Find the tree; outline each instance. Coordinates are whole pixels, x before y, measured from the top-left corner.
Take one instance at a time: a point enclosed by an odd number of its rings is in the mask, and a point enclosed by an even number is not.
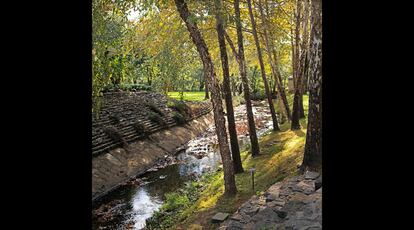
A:
[[[303,76],[301,72],[299,57],[300,50],[299,48],[300,40],[300,36],[301,10],[302,9],[301,4],[301,0],[296,0],[297,4],[296,8],[296,12],[295,18],[296,16],[295,37],[294,56],[293,60],[294,90],[294,98],[292,110],[292,115],[291,130],[297,130],[301,128],[299,118],[300,120],[300,101],[302,98],[302,90]],[[302,49],[303,52],[303,46]],[[302,106],[303,108],[303,103]]]
[[[209,95],[208,82],[206,79],[205,73],[203,76],[205,85],[204,89],[205,87],[205,98],[203,99],[210,99]]]
[[[309,41],[309,31],[308,27],[309,23],[308,24],[309,18],[309,0],[303,0],[304,8],[304,12],[302,22],[303,28],[303,32],[301,46],[301,52],[299,64],[299,70],[301,75],[302,82],[301,82],[299,102],[299,117],[301,118],[305,118],[305,116],[303,104],[303,95],[306,91],[307,89],[306,84],[308,77],[308,70],[307,72],[309,61],[308,55]]]
[[[279,99],[282,102],[283,108],[285,112],[288,119],[291,120],[291,114],[288,102],[285,91],[285,88],[283,83],[282,76],[280,69],[280,63],[279,58],[276,51],[275,46],[273,42],[274,36],[274,34],[272,30],[268,30],[270,39],[268,39],[269,45],[267,52],[272,53],[268,55],[272,57],[268,59],[273,59],[274,66],[273,70],[275,71],[273,72],[275,81],[277,88]],[[266,9],[268,9],[268,3],[266,0]],[[270,24],[266,23],[265,30],[269,25]]]
[[[268,102],[273,124],[273,130],[275,131],[279,131],[280,129],[278,125],[278,123],[274,106],[271,93],[269,87],[268,82],[266,76],[264,64],[259,41],[256,29],[256,24],[253,13],[252,9],[251,0],[247,0],[250,19],[251,21],[253,34],[256,46],[257,53],[259,61],[261,72],[262,80],[263,78],[264,87]],[[265,31],[265,36],[267,42],[267,36]]]
[[[227,140],[227,135],[225,127],[225,121],[223,113],[222,103],[220,93],[219,84],[216,77],[213,64],[206,44],[193,18],[191,18],[187,5],[184,0],[174,0],[176,7],[190,34],[191,39],[196,47],[202,61],[206,79],[208,83],[211,93],[211,100],[213,107],[214,116],[216,132],[218,139],[223,166],[225,186],[225,195],[235,195],[237,192],[235,181],[233,165]]]
[[[223,91],[225,99],[227,115],[228,129],[230,137],[231,149],[232,156],[234,168],[235,173],[242,173],[243,169],[240,154],[239,145],[238,141],[236,128],[233,108],[232,97],[230,86],[230,78],[225,38],[224,34],[225,34],[223,19],[222,5],[221,0],[215,0],[215,6],[216,28],[218,36],[218,40],[220,49],[220,55],[222,64],[223,76]]]
[[[252,107],[250,99],[249,85],[247,77],[246,61],[245,60],[243,43],[242,26],[241,24],[239,0],[235,0],[234,2],[235,18],[237,33],[238,50],[237,55],[238,53],[238,58],[239,70],[242,81],[245,101],[246,107],[246,111],[248,120],[249,134],[251,145],[252,156],[259,156],[260,152],[256,130],[253,113],[252,111]]]
[[[307,129],[305,149],[303,161],[300,170],[302,173],[307,169],[314,170],[318,170],[321,168],[322,154],[322,4],[321,0],[312,0],[311,27],[310,49],[309,80],[309,105],[308,124]]]

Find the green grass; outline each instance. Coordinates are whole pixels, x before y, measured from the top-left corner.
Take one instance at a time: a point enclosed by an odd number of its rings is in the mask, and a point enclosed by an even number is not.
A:
[[[193,91],[191,92],[184,92],[184,95],[183,100],[188,101],[204,101],[205,96],[205,92],[203,91]],[[180,100],[180,96],[179,92],[168,92],[168,96],[171,98],[178,100]]]

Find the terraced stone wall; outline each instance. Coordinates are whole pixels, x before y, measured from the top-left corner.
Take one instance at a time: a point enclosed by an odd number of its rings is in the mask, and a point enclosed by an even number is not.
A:
[[[93,147],[92,152],[93,156],[92,163],[92,196],[93,200],[105,194],[131,178],[143,173],[150,168],[159,160],[163,158],[167,155],[174,154],[182,146],[205,131],[214,121],[210,103],[206,102],[194,104],[189,103],[191,110],[190,116],[186,117],[186,123],[180,125],[172,118],[173,110],[167,106],[167,99],[162,95],[156,93],[142,92],[136,93],[120,93],[105,95],[106,99],[99,118],[93,117],[93,138],[92,143]],[[162,126],[150,120],[147,115],[151,112],[146,106],[147,103],[151,103],[157,106],[163,113],[162,119],[165,121],[166,125]],[[115,128],[126,143],[126,145],[120,141],[116,141],[112,138],[104,131],[106,127],[111,127]],[[138,133],[133,126],[137,121],[145,126],[146,134]],[[113,116],[118,116],[114,120]]]

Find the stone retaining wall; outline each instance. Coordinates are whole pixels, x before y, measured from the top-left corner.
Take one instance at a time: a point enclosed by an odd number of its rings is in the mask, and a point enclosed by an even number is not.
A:
[[[163,158],[168,154],[172,154],[176,153],[177,149],[205,131],[214,120],[212,111],[206,115],[200,117],[180,126],[175,126],[152,134],[146,139],[139,140],[130,144],[124,148],[117,148],[93,158],[92,163],[92,198],[93,200],[105,194],[131,178],[143,173],[154,165],[159,159]]]
[[[177,111],[167,106],[167,100],[176,101],[168,98],[164,95],[154,92],[139,91],[141,92],[127,92],[107,93],[104,95],[102,108],[100,109],[99,116],[93,113],[92,120],[92,155],[95,157],[120,147],[125,143],[129,144],[145,138],[146,134],[151,134],[178,125],[177,121],[173,120],[173,116]],[[212,105],[208,100],[201,102],[185,102],[190,114],[186,114],[185,121],[187,122],[209,113],[212,109]],[[149,119],[149,115],[154,112],[146,105],[150,105],[156,108],[163,114],[160,118],[165,124],[162,125]],[[119,138],[114,140],[104,131],[111,126]],[[145,133],[137,131],[135,127],[138,123],[145,128]]]

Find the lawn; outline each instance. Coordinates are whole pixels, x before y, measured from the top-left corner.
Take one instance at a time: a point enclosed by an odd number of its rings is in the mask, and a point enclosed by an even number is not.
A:
[[[205,92],[203,91],[192,91],[190,92],[184,92],[184,95],[183,100],[186,101],[204,101],[205,96]],[[168,96],[171,98],[178,100],[180,100],[180,96],[179,92],[168,92]]]

